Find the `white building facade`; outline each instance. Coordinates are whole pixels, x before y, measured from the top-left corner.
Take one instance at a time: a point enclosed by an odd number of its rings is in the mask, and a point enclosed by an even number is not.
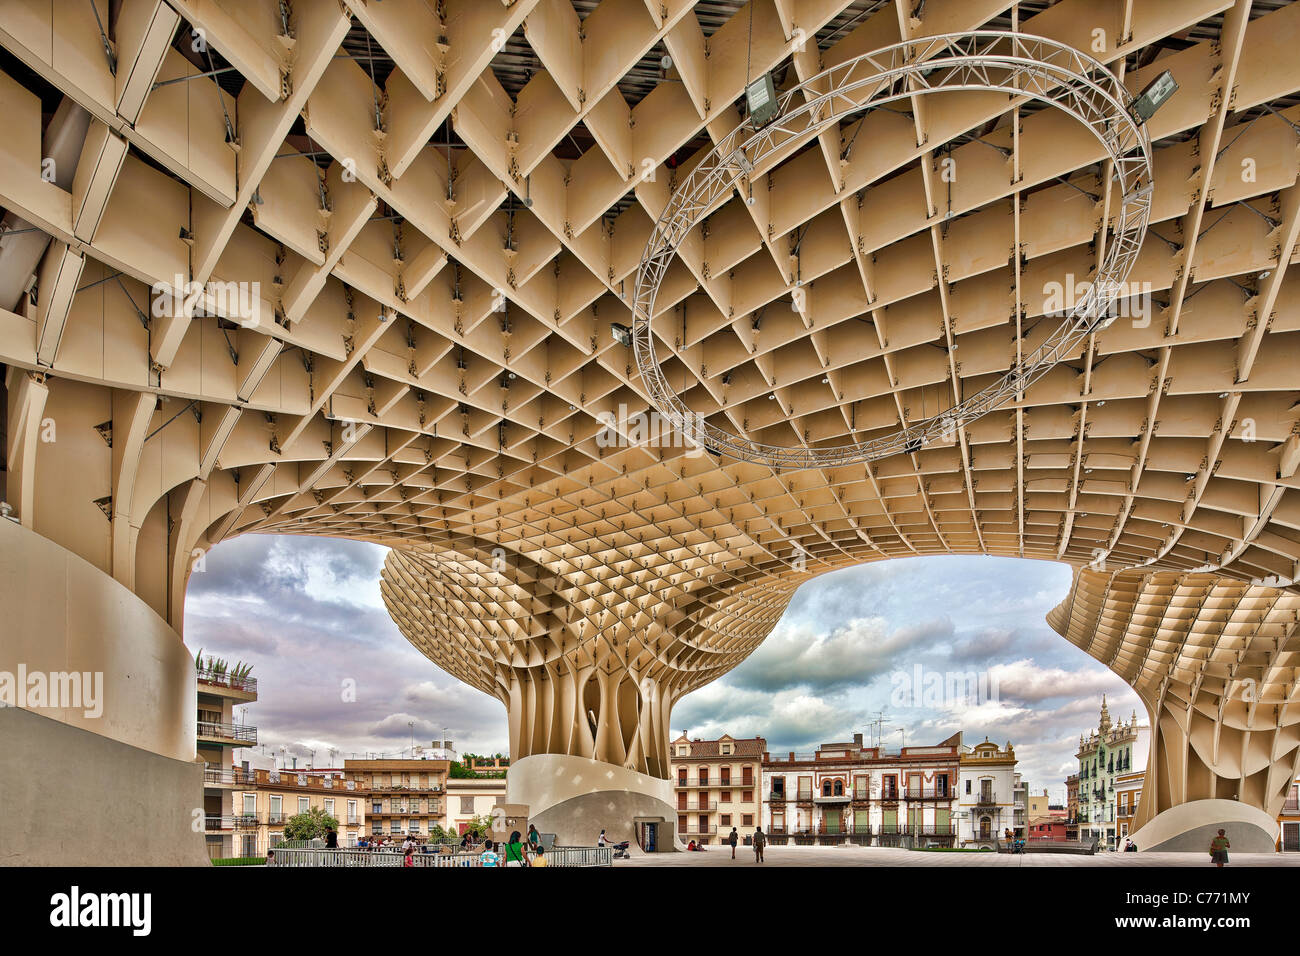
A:
[[[987,740],[972,747],[963,747],[960,759],[959,790],[957,815],[958,827],[958,845],[964,847],[997,847],[1000,842],[1006,842],[1008,831],[1014,836],[1017,824],[1017,791],[1021,785],[1016,768],[1016,756],[1010,742],[1003,748]]]

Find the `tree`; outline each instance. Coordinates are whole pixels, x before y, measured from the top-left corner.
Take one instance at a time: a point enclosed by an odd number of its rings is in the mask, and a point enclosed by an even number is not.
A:
[[[285,823],[284,834],[286,840],[309,840],[319,837],[323,838],[331,830],[337,831],[339,823],[336,818],[328,814],[320,807],[311,807],[306,811],[290,817]]]
[[[486,838],[490,833],[492,829],[492,820],[490,816],[483,816],[475,815],[466,826],[467,832],[471,833],[475,838]]]

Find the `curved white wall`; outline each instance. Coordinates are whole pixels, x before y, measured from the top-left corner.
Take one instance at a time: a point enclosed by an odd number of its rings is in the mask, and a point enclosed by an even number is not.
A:
[[[22,664],[28,672],[102,672],[102,715],[88,717],[82,708],[30,707],[35,713],[159,755],[185,761],[195,760],[196,680],[193,660],[178,634],[143,601],[108,574],[50,540],[11,521],[0,519],[0,670],[16,676]]]

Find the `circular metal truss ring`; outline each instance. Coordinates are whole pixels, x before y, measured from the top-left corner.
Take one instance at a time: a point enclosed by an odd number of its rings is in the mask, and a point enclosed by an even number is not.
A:
[[[692,169],[672,195],[649,238],[638,269],[633,302],[632,346],[636,363],[655,408],[689,440],[714,453],[786,469],[827,468],[875,460],[902,452],[914,452],[1013,400],[1095,332],[1113,322],[1112,308],[1137,257],[1147,230],[1153,188],[1150,143],[1144,126],[1131,114],[1131,97],[1118,78],[1103,64],[1073,48],[1041,37],[1002,31],[978,31],[905,42],[856,57],[819,74],[779,95],[776,119],[758,130],[744,120]],[[682,240],[705,216],[729,199],[737,182],[769,169],[799,146],[856,113],[917,95],[952,90],[991,91],[1039,101],[1061,110],[1083,123],[1106,150],[1120,202],[1112,235],[1096,277],[1057,328],[1001,378],[943,412],[876,439],[831,447],[787,447],[758,443],[712,425],[686,405],[667,381],[657,358],[651,322],[659,288]]]

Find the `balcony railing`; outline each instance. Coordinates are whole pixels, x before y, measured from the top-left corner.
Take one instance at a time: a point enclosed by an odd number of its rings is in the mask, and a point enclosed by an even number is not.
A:
[[[897,789],[887,788],[881,790],[880,800],[895,802],[899,800],[901,791]]]
[[[813,795],[811,790],[801,790],[797,792],[796,802],[805,803],[811,803],[813,799]]]
[[[204,667],[197,670],[197,679],[199,683],[223,687],[254,694],[257,692],[257,679],[252,677],[237,678],[227,672],[220,672],[208,667]]]
[[[975,795],[975,806],[995,806],[997,803],[996,795],[992,792],[982,791]]]
[[[201,738],[214,739],[232,739],[251,744],[257,744],[257,728],[253,726],[221,723],[199,720],[197,724],[197,736]]]
[[[679,804],[678,809],[679,812],[705,812],[716,811],[718,806],[717,801],[697,801],[686,804],[685,806]]]
[[[906,787],[905,792],[905,800],[952,800],[952,792],[950,788],[944,787]]]
[[[698,824],[693,825],[689,825],[681,831],[683,835],[712,835],[717,833],[717,825],[711,825],[701,826]]]
[[[786,798],[785,793],[783,792],[772,791],[767,794],[767,798],[769,802],[785,803]]]
[[[232,815],[219,815],[207,814],[205,817],[205,831],[210,832],[215,832],[233,830],[235,827],[235,817]]]

